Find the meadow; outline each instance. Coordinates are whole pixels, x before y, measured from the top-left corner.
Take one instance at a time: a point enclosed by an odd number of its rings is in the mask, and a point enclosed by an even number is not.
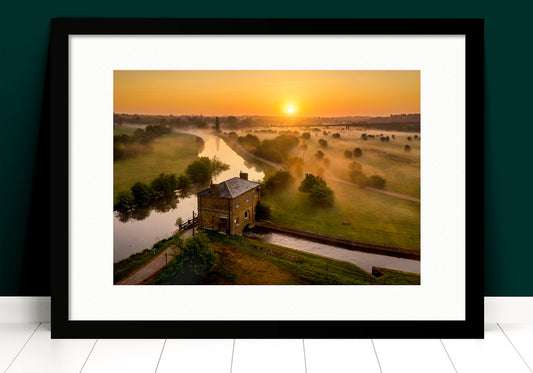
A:
[[[201,151],[196,141],[198,137],[193,135],[181,133],[171,133],[157,138],[151,143],[152,151],[147,154],[142,154],[132,158],[120,160],[114,162],[114,198],[120,192],[127,192],[135,182],[140,181],[147,183],[162,173],[174,173],[178,175],[183,173],[188,165],[197,159],[197,154]],[[131,135],[136,128],[123,127],[114,130],[114,135],[126,134]]]
[[[360,241],[420,250],[420,203],[402,199],[350,184],[350,163],[354,161],[360,165],[362,172],[368,176],[379,175],[386,180],[385,190],[420,199],[420,141],[414,138],[414,134],[406,133],[394,133],[394,140],[391,132],[330,129],[322,129],[318,131],[309,131],[312,137],[301,141],[300,145],[293,150],[291,156],[303,158],[304,162],[301,170],[295,167],[290,168],[291,173],[296,179],[295,183],[284,191],[264,196],[263,200],[272,207],[272,219],[274,223],[306,230]],[[335,194],[335,204],[328,208],[315,207],[309,203],[308,196],[297,189],[306,172],[322,176]],[[352,151],[359,147],[363,154],[359,157],[346,158],[344,154],[345,150]],[[261,139],[272,138],[273,134],[253,133]],[[372,134],[377,137],[365,140],[361,138],[362,133]],[[324,158],[319,160],[314,156],[318,150],[324,152]],[[325,148],[319,145],[318,139],[326,139],[328,144]],[[380,135],[389,136],[389,141],[380,141]],[[405,145],[412,147],[410,153],[404,150]],[[333,133],[339,133],[341,138],[332,138]],[[329,131],[329,135],[324,135],[323,130]]]

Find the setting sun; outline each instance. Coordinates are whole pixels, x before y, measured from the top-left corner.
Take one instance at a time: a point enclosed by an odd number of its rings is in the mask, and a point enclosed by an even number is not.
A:
[[[288,113],[291,114],[294,112],[294,108],[293,107],[289,107],[287,110]]]

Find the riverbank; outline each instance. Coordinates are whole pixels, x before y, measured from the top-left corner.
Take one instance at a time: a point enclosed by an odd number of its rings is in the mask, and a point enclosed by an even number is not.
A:
[[[344,248],[350,250],[366,252],[375,254],[391,256],[410,259],[420,260],[420,252],[402,248],[361,242],[319,233],[310,232],[294,228],[278,225],[268,221],[257,221],[254,230],[260,231],[262,229],[269,231],[281,232],[292,236],[306,239],[317,242]]]
[[[114,264],[114,284],[140,284],[159,273],[163,266],[161,265],[157,268],[149,270],[149,275],[140,276],[141,280],[136,279],[131,281],[126,281],[126,280],[145,267],[149,265],[164,254],[169,248],[176,245],[175,241],[185,237],[189,237],[188,231],[185,231],[174,234],[168,238],[159,241],[154,244],[151,249],[146,249],[141,252],[133,254],[126,258]]]
[[[347,262],[328,258],[254,240],[240,236],[227,236],[212,232],[207,232],[211,246],[217,255],[217,260],[214,267],[204,275],[198,284],[209,285],[399,285],[420,284],[420,276],[404,272],[381,269],[381,275],[378,279],[355,265]],[[170,263],[169,268],[161,273],[151,284],[179,284],[179,276],[174,271],[174,263]]]

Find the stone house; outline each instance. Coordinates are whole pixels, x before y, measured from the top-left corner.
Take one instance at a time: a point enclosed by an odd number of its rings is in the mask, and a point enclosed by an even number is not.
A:
[[[199,227],[205,229],[209,229],[232,235],[241,235],[245,227],[253,227],[255,224],[255,211],[257,203],[260,197],[260,184],[248,180],[248,174],[241,172],[239,177],[235,177],[218,184],[211,184],[210,188],[203,190],[197,194],[198,200],[198,211]]]

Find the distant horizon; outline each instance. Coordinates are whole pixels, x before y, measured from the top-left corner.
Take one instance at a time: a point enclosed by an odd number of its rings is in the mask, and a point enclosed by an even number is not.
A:
[[[357,116],[380,117],[420,112],[420,70],[114,70],[114,113],[133,113],[139,115],[177,115],[232,116],[269,116],[293,118],[316,117],[344,117]],[[201,114],[179,114],[184,112]]]
[[[137,112],[133,113],[118,112],[114,112],[113,114],[120,115],[128,115],[135,116],[133,115],[146,116],[171,116],[178,117],[182,116],[193,117],[199,116],[206,117],[228,117],[232,116],[237,117],[269,117],[293,119],[304,118],[332,118],[355,117],[367,117],[371,118],[384,117],[398,116],[403,115],[421,115],[418,112],[414,113],[394,113],[386,115],[343,115],[331,116],[309,115],[299,115],[288,117],[282,114],[277,115],[255,114],[244,114],[240,115],[236,114],[222,114],[204,115],[203,113],[189,114],[182,114],[172,113],[168,114],[154,113],[141,113]]]

